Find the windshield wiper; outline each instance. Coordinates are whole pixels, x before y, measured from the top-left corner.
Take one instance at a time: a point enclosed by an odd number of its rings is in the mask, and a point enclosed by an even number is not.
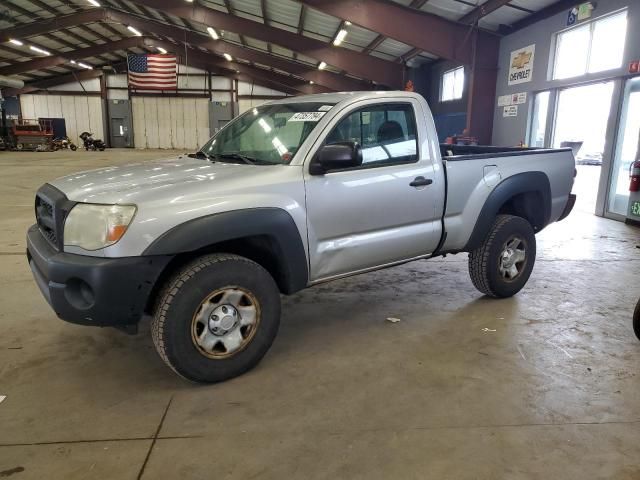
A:
[[[187,156],[191,158],[204,158],[213,162],[215,160],[214,157],[204,152],[204,151],[201,150],[195,153],[189,153]]]
[[[221,154],[216,154],[214,158],[233,160],[240,160],[247,164],[254,165],[260,160],[237,153],[223,153]]]

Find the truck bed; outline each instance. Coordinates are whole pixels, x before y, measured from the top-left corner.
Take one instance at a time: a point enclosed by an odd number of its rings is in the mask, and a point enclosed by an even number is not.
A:
[[[486,203],[488,197],[498,185],[512,177],[527,174],[543,174],[548,179],[551,212],[548,221],[553,222],[559,218],[566,206],[573,182],[575,164],[571,148],[554,149],[520,148],[481,146],[441,145],[447,180],[447,198],[444,219],[444,230],[447,234],[444,249],[451,251],[462,250],[470,237],[482,208]],[[542,198],[540,204],[532,207],[537,210],[543,208]]]

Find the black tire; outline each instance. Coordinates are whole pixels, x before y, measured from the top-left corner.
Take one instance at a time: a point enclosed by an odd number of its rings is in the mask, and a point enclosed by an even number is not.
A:
[[[481,292],[486,295],[497,298],[506,298],[514,295],[523,288],[530,276],[535,262],[536,250],[536,242],[534,230],[528,221],[520,217],[509,215],[498,215],[490,231],[482,244],[469,254],[469,272],[473,285]],[[515,264],[517,272],[511,279],[508,273],[502,273],[500,268],[505,266],[502,260],[502,256],[508,245],[513,245],[513,240],[520,240],[524,253],[524,260]]]
[[[249,259],[232,254],[212,254],[198,258],[184,267],[168,281],[157,302],[151,325],[152,338],[157,351],[165,363],[179,375],[194,382],[209,383],[222,381],[241,375],[258,364],[273,343],[279,327],[280,317],[280,293],[274,280],[264,268]],[[249,327],[251,336],[242,340],[247,343],[240,349],[230,354],[224,353],[217,354],[212,351],[205,352],[197,343],[195,330],[199,327],[203,329],[202,322],[196,322],[197,313],[203,308],[212,304],[204,301],[213,293],[225,289],[239,289],[246,292],[257,305],[255,326]],[[214,339],[213,331],[202,332]]]
[[[640,301],[639,299],[634,311],[633,320],[633,328],[636,336],[640,341]]]
[[[76,151],[77,150],[77,146],[73,144],[71,144],[69,148],[73,151]]]

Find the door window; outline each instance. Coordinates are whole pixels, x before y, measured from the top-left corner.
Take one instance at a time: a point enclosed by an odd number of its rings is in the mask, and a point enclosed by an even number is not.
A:
[[[400,163],[415,162],[418,158],[417,137],[415,116],[412,106],[408,104],[385,104],[362,108],[350,114],[339,122],[327,137],[326,144],[331,144],[343,142],[357,142],[362,146],[363,158],[363,164],[378,164],[382,165]]]
[[[124,123],[122,118],[112,118],[112,127],[111,132],[113,137],[120,137],[124,136]]]
[[[532,117],[529,143],[531,147],[536,147],[541,148],[545,146],[546,125],[547,121],[550,95],[550,91],[545,91],[536,94],[534,102],[534,108]]]
[[[609,188],[609,196],[608,211],[621,215],[626,215],[629,198],[629,176],[631,165],[638,156],[638,150],[640,146],[640,116],[636,113],[640,111],[640,77],[627,81],[616,149]]]

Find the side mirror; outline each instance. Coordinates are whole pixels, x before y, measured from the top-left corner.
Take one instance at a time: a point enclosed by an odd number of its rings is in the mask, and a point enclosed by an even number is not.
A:
[[[310,173],[313,175],[321,175],[331,170],[343,169],[357,167],[362,164],[362,150],[360,145],[356,142],[341,142],[322,146],[317,153],[310,166]]]

